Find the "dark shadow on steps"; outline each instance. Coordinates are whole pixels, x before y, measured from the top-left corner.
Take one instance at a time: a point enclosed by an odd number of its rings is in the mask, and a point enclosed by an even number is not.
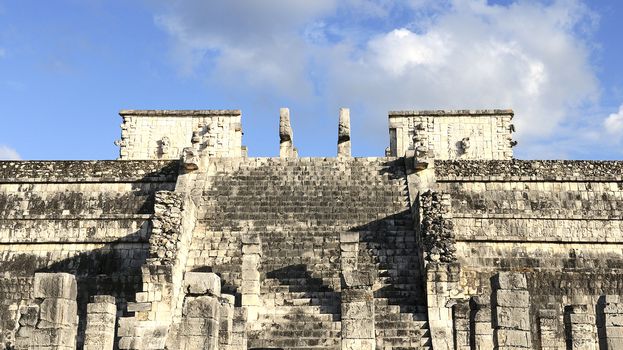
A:
[[[332,288],[324,284],[322,279],[313,277],[306,264],[296,264],[273,270],[266,273],[266,277],[272,279],[279,281],[280,285],[288,287],[289,292],[303,293],[304,298],[316,298],[315,293],[332,293],[331,298],[320,298],[320,303],[312,306],[319,306],[321,313],[334,315],[340,313],[339,308],[341,301],[341,295]],[[297,306],[295,305],[285,305],[288,306]],[[327,301],[331,301],[330,305]]]

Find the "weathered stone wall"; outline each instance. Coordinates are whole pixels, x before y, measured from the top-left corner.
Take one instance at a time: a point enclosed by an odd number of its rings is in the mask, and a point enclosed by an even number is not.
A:
[[[33,300],[33,280],[35,272],[44,271],[73,273],[78,279],[78,311],[85,316],[89,295],[104,293],[116,295],[121,306],[128,296],[132,296],[140,285],[140,267],[147,257],[149,228],[148,220],[153,210],[154,192],[160,189],[172,189],[178,173],[178,163],[169,161],[60,161],[56,162],[6,161],[0,163],[0,332],[0,344],[15,331],[12,323],[16,308]],[[79,327],[84,330],[84,317]]]
[[[431,159],[511,159],[513,154],[512,150],[513,144],[511,134],[514,129],[511,123],[513,115],[513,110],[458,110],[454,111],[397,111],[389,112],[390,156],[404,156],[407,150],[414,150],[413,137],[417,134],[420,139],[425,138],[427,142],[427,148],[433,152]]]
[[[522,324],[518,324],[519,317],[515,309],[510,309],[507,320],[492,320],[493,327],[504,332],[504,337],[495,339],[502,346],[501,341],[518,342],[514,345],[529,348],[559,348],[567,344],[573,348],[596,349],[599,342],[608,342],[605,325],[600,326],[596,320],[604,320],[603,298],[608,295],[621,295],[623,290],[623,218],[620,213],[623,208],[622,162],[548,161],[513,161],[435,161],[436,187],[451,198],[452,218],[455,230],[457,260],[461,268],[461,287],[466,297],[475,296],[486,299],[493,295],[499,295],[494,278],[502,271],[516,271],[522,273],[526,281],[521,293],[529,295],[529,302],[522,306]],[[525,332],[531,335],[530,340],[523,337]]]
[[[242,139],[241,112],[237,110],[191,110],[183,111],[161,110],[125,110],[120,112],[123,119],[121,138],[117,143],[120,147],[120,159],[124,160],[141,159],[179,159],[184,148],[196,145],[197,149],[211,156],[225,157],[232,156],[237,157],[242,156]]]

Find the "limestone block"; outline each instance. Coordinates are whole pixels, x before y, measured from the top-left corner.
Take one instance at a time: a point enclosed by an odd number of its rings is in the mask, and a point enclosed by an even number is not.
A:
[[[523,308],[500,307],[496,308],[497,323],[499,327],[511,329],[530,331],[530,320],[528,310]]]
[[[343,338],[348,339],[374,339],[374,319],[351,319],[349,320],[342,320],[342,334]]]
[[[206,294],[214,296],[221,296],[221,280],[219,276],[214,273],[198,272],[186,272],[184,278],[184,288],[188,293],[193,294]]]
[[[116,313],[116,305],[113,303],[91,303],[87,304],[87,313],[91,313],[114,314]]]
[[[497,285],[499,289],[515,290],[518,289],[527,289],[527,281],[525,275],[520,273],[508,272],[499,272],[497,279]]]
[[[35,304],[36,305],[21,306],[19,310],[20,314],[19,322],[20,326],[28,326],[35,327],[39,318],[39,306]]]
[[[498,290],[496,293],[496,302],[497,306],[506,307],[527,307],[530,305],[529,298],[529,292],[524,290]]]
[[[91,302],[94,303],[100,303],[115,304],[116,302],[116,300],[114,296],[108,295],[95,295],[91,297]]]
[[[256,269],[258,268],[249,269],[245,268],[244,264],[243,263],[242,278],[244,280],[260,280],[260,272]]]
[[[33,333],[32,339],[32,343],[36,345],[45,346],[63,346],[75,348],[76,338],[76,328],[50,328],[48,329],[35,329]]]
[[[341,309],[342,311],[342,319],[374,319],[374,305],[372,301],[355,301],[357,302],[342,303]]]
[[[75,276],[67,273],[35,273],[34,286],[34,298],[59,298],[71,300],[75,300],[77,296],[77,286]]]
[[[186,317],[183,321],[180,328],[180,333],[184,336],[206,336],[217,333],[219,329],[219,324],[218,320],[193,317]]]
[[[372,286],[374,283],[375,277],[371,271],[366,271],[352,270],[350,271],[343,271],[342,274],[344,282],[347,287],[359,288]]]
[[[132,317],[119,317],[118,322],[118,337],[132,337],[136,335],[136,331],[139,324],[139,322],[136,318]]]
[[[518,330],[502,329],[498,329],[497,334],[498,346],[511,347],[530,348],[531,344],[530,333],[525,331]]]
[[[131,302],[127,303],[127,311],[130,312],[141,312],[148,311],[152,310],[152,303],[150,302],[144,302],[140,303],[134,302]]]
[[[208,296],[202,296],[198,297],[187,297],[184,302],[183,309],[183,315],[187,317],[193,317],[211,319],[218,319],[220,305],[216,297]]]
[[[94,350],[113,349],[114,343],[114,329],[109,332],[109,333],[105,332],[91,333],[85,333],[83,350]]]
[[[374,350],[376,347],[375,341],[370,339],[342,339],[342,345],[341,350]]]
[[[340,243],[359,243],[360,239],[359,234],[359,232],[355,232],[348,231],[344,232],[340,232]]]
[[[57,328],[60,326],[73,326],[78,323],[77,310],[77,304],[74,300],[46,298],[40,305],[40,321],[37,327],[40,328]]]
[[[606,317],[605,326],[608,327],[619,327],[623,326],[623,314],[610,314]]]

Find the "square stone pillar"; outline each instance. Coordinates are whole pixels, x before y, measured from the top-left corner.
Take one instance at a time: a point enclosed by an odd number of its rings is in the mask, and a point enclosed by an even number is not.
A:
[[[117,307],[116,309],[115,297],[107,295],[97,295],[92,297],[92,302],[87,305],[87,320],[84,344],[84,350],[112,350],[114,345]]]
[[[540,309],[538,314],[539,330],[539,336],[541,348],[543,350],[553,350],[565,348],[565,344],[558,335],[560,332],[560,318],[558,310],[554,308]]]
[[[530,301],[530,297],[527,288],[527,283],[525,275],[521,273],[509,272],[500,272],[494,279],[496,289],[494,293],[495,311],[496,316],[494,327],[494,339],[498,349],[503,350],[528,349],[532,348],[529,313]]]
[[[234,307],[235,297],[232,295],[227,295],[223,294],[220,300],[221,306],[220,306],[219,343],[219,350],[227,350],[231,349],[232,341],[233,324],[234,314]]]
[[[375,338],[374,313],[374,299],[372,289],[368,287],[360,288],[343,288],[341,296],[341,309],[342,317],[341,321],[342,331],[342,350],[374,350],[376,345]]]
[[[470,308],[469,301],[465,300],[459,300],[453,307],[454,336],[455,348],[457,350],[471,350],[470,343],[470,336],[471,332],[470,323]]]
[[[571,345],[571,349],[576,350],[597,350],[597,342],[595,320],[595,314],[589,314],[588,305],[584,304],[568,306],[567,309],[567,313],[566,326],[569,331],[570,337],[567,341]]]
[[[470,301],[472,329],[473,338],[470,340],[470,344],[474,349],[485,350],[490,350],[494,348],[493,338],[492,317],[492,312],[491,305],[488,298],[487,299],[480,297],[473,297]]]
[[[604,314],[604,323],[606,339],[605,341],[608,349],[623,349],[623,303],[620,303],[620,298],[617,294],[613,296],[609,295],[605,297]]]
[[[456,304],[456,300],[452,298],[458,296],[458,285],[460,270],[460,266],[455,263],[431,263],[426,264],[426,279],[427,309],[431,341],[435,350],[454,350],[454,327],[453,322],[452,307]]]
[[[34,281],[34,293],[35,303],[24,307],[20,308],[20,317],[18,321],[19,327],[15,341],[15,349],[30,349],[71,350],[76,349],[76,340],[78,320],[76,299],[77,295],[77,284],[74,276],[67,273],[36,273]]]
[[[261,260],[261,243],[259,235],[243,234],[242,241],[242,280],[241,291],[242,295],[241,300],[242,306],[247,308],[248,315],[247,320],[249,323],[258,320],[261,307],[260,292],[260,271],[259,271]]]

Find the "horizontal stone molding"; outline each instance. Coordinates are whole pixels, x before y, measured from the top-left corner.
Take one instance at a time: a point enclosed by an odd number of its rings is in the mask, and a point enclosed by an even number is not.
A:
[[[87,182],[108,183],[131,182],[175,182],[179,171],[179,162],[170,160],[164,161],[142,160],[123,161],[102,160],[98,161],[0,161],[0,183],[64,183]]]
[[[503,115],[507,115],[514,116],[514,111],[511,109],[479,109],[475,110],[416,110],[394,111],[388,111],[389,118],[395,117],[416,116],[480,116]]]
[[[511,181],[542,182],[594,182],[623,181],[623,161],[577,161],[555,160],[435,160],[435,173],[437,182],[492,182]]]
[[[233,110],[121,110],[119,113],[120,116],[143,116],[156,117],[160,116],[167,117],[177,116],[182,117],[209,116],[241,116],[241,110],[235,109]]]

